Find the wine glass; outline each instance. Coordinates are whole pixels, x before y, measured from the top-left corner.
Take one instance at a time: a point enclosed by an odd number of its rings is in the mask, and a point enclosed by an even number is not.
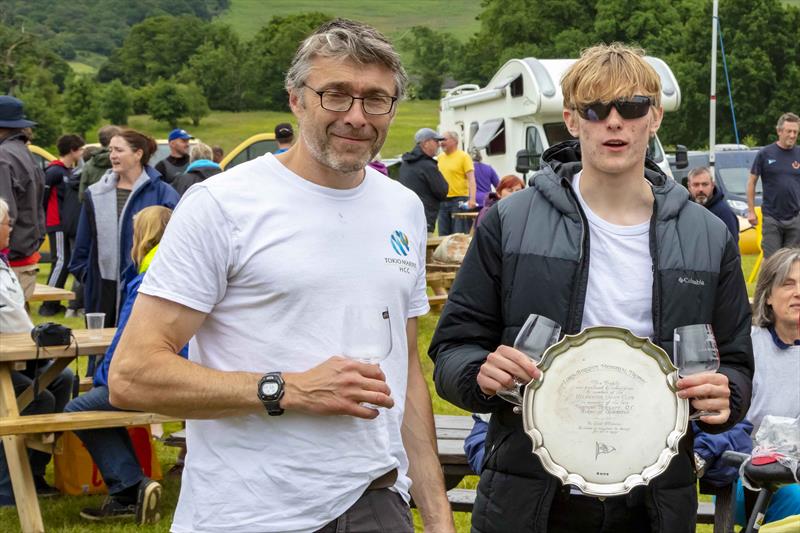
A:
[[[535,314],[530,314],[515,339],[513,347],[522,352],[532,360],[538,364],[547,348],[558,341],[561,331],[561,326],[549,318]],[[509,402],[518,406],[522,405],[523,396],[520,389],[525,383],[514,375],[514,385],[511,389],[497,391],[497,395]]]
[[[719,353],[715,337],[710,324],[695,324],[674,328],[674,355],[679,377],[683,377],[704,372],[716,372],[720,367]],[[692,420],[696,420],[703,416],[712,416],[721,414],[717,411],[697,411],[688,418]]]
[[[389,310],[387,306],[354,305],[344,305],[344,311],[342,329],[342,345],[343,355],[352,359],[369,364],[378,364],[390,354],[392,349],[392,334]]]

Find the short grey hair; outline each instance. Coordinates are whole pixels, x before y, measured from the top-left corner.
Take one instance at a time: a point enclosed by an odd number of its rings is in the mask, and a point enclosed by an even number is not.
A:
[[[350,60],[361,65],[382,64],[394,74],[397,98],[403,98],[408,80],[407,75],[402,65],[399,55],[387,38],[371,26],[352,20],[337,18],[322,25],[300,44],[285,79],[285,87],[288,92],[301,89],[304,85],[310,72],[313,58],[320,57]]]
[[[8,203],[1,196],[0,199],[0,222],[2,222],[9,214],[10,208]]]
[[[210,146],[201,142],[199,142],[191,146],[190,151],[190,161],[192,162],[203,159],[209,160],[213,160],[213,152]]]
[[[702,166],[693,168],[689,171],[687,176],[687,180],[691,181],[694,177],[704,173],[709,175],[712,183],[716,182],[714,176],[709,167]]]
[[[794,113],[788,112],[781,115],[777,123],[776,128],[779,130],[783,128],[785,122],[789,122],[800,123],[800,117]]]
[[[459,141],[459,135],[457,132],[453,131],[446,131],[443,135],[443,136],[448,137],[452,139],[457,142]]]
[[[773,325],[776,319],[772,307],[767,302],[773,290],[784,282],[788,276],[791,269],[796,262],[800,262],[800,247],[791,247],[778,250],[762,264],[756,286],[753,301],[753,321],[756,326],[765,327]]]

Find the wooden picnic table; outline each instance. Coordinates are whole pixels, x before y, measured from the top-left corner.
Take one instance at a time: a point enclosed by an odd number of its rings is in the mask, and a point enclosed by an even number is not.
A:
[[[26,447],[26,435],[8,434],[2,437],[18,514],[23,532],[43,532],[44,528]],[[16,418],[20,418],[20,411],[29,405],[33,398],[32,386],[25,390],[19,396],[15,395],[11,374],[17,364],[36,359],[38,350],[29,333],[0,334],[0,419],[9,422]],[[69,346],[57,346],[42,348],[39,355],[40,359],[55,359],[53,363],[39,378],[40,389],[46,388],[76,356],[74,344]],[[95,355],[105,353],[115,334],[116,328],[107,328],[100,330],[99,339],[91,338],[89,330],[72,330],[81,355]]]
[[[74,292],[64,289],[55,287],[51,287],[45,284],[37,283],[34,290],[34,293],[28,301],[54,301],[73,300],[76,296]]]
[[[437,246],[442,242],[443,238],[438,236],[434,237],[428,237],[426,244],[426,262],[429,263],[433,260],[433,254]]]
[[[464,449],[464,441],[473,427],[473,421],[470,416],[460,415],[434,415],[438,448],[439,458],[444,473],[446,489],[450,490],[459,484],[466,475],[476,475],[468,464]]]

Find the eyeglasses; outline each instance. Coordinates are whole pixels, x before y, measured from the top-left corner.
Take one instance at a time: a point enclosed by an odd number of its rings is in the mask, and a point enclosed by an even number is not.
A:
[[[586,120],[593,122],[605,120],[611,112],[611,108],[614,107],[623,119],[629,120],[643,117],[647,114],[652,104],[652,98],[645,96],[637,95],[629,98],[616,100],[609,102],[595,102],[582,106],[577,106],[577,111],[580,116]]]
[[[350,110],[353,104],[354,100],[362,100],[362,108],[365,113],[371,115],[384,115],[391,112],[395,103],[399,98],[391,96],[380,96],[356,97],[349,94],[331,90],[319,91],[312,88],[304,84],[305,87],[311,90],[320,97],[320,104],[323,109],[334,112],[346,112]]]

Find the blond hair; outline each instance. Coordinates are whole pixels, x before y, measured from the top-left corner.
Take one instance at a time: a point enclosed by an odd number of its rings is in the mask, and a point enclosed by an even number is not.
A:
[[[190,161],[193,162],[199,160],[211,160],[213,157],[213,152],[210,146],[201,142],[199,142],[190,148]]]
[[[791,269],[796,262],[800,262],[800,248],[792,247],[780,249],[772,255],[762,264],[757,281],[753,299],[753,322],[756,326],[765,327],[773,325],[776,319],[772,306],[767,303],[773,290],[784,282],[788,276]]]
[[[621,98],[637,95],[647,96],[651,98],[653,106],[660,107],[661,84],[659,76],[653,68],[644,58],[644,50],[616,42],[608,45],[600,44],[583,50],[580,57],[566,72],[562,78],[561,85],[565,109],[574,109],[597,101],[608,102]]]
[[[161,206],[149,206],[136,213],[133,224],[133,245],[131,251],[131,257],[135,265],[140,265],[142,261],[145,257],[161,240],[172,213],[171,209]]]

